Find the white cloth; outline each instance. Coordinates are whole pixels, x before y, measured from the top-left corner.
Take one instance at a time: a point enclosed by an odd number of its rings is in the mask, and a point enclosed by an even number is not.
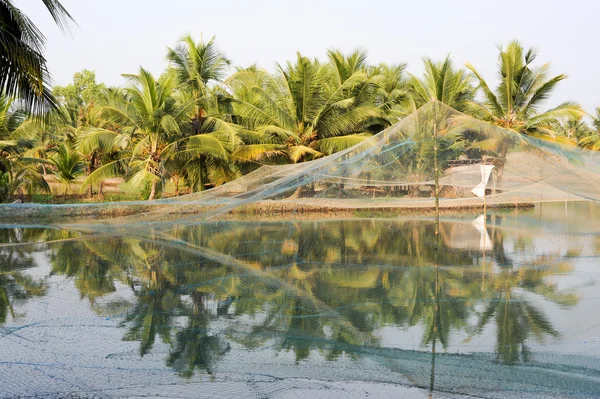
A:
[[[480,250],[492,250],[493,246],[485,224],[485,215],[482,214],[478,217],[472,221],[472,225],[477,229],[480,234]]]
[[[475,188],[471,190],[476,196],[481,198],[485,197],[485,189],[489,180],[492,171],[494,167],[493,165],[481,165],[481,176],[482,180]]]

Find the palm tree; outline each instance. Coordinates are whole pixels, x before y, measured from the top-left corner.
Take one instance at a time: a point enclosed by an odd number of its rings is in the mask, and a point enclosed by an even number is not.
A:
[[[84,157],[86,165],[87,175],[91,174],[104,164],[120,159],[126,154],[130,141],[128,136],[105,128],[87,126],[78,129],[76,137],[77,146],[76,147]],[[103,196],[103,182],[100,178],[98,194]],[[91,198],[93,194],[92,184],[88,184],[88,197]],[[82,184],[81,190],[84,190],[87,186]]]
[[[568,101],[541,113],[539,109],[542,102],[548,98],[559,82],[567,78],[563,73],[548,79],[549,63],[535,68],[531,65],[538,55],[533,48],[525,50],[521,44],[516,40],[509,43],[507,47],[500,49],[499,60],[499,70],[500,82],[495,92],[491,90],[488,84],[478,71],[470,64],[466,64],[467,68],[471,70],[477,79],[484,98],[483,102],[473,101],[468,102],[477,116],[491,123],[520,133],[532,135],[543,138],[557,140],[556,127],[558,121],[564,118],[583,116],[584,112],[579,104]]]
[[[0,95],[0,201],[4,200],[18,191],[20,192],[27,191],[31,193],[35,190],[49,191],[49,186],[37,169],[42,160],[35,157],[30,153],[36,145],[35,138],[22,137],[23,126],[29,124],[26,120],[28,114],[22,109],[14,106],[14,102]]]
[[[67,192],[69,185],[75,181],[80,176],[84,173],[85,167],[82,156],[67,145],[63,144],[57,149],[55,154],[48,161],[53,165],[55,169],[54,173],[58,180],[62,183],[64,188],[63,195],[66,200]]]
[[[0,0],[0,61],[0,93],[8,97],[17,97],[23,104],[27,108],[34,111],[41,111],[56,107],[56,103],[48,86],[50,77],[43,54],[45,39],[43,35],[27,16],[13,4],[12,0]],[[73,20],[71,16],[58,0],[41,0],[58,26],[65,29]]]
[[[593,130],[588,128],[589,131],[581,137],[579,139],[578,145],[582,148],[596,151],[600,151],[600,107],[596,107],[595,111],[595,115],[593,117],[592,124]],[[579,130],[585,130],[584,128]],[[576,129],[576,134],[578,131]]]
[[[202,40],[195,42],[191,36],[184,36],[174,49],[168,48],[167,59],[171,64],[179,85],[178,101],[182,103],[193,102],[194,110],[190,123],[189,135],[196,136],[209,133],[221,143],[213,143],[226,149],[227,155],[238,143],[237,133],[239,129],[232,121],[232,109],[230,96],[224,89],[217,85],[224,77],[231,62],[217,49],[214,37],[205,44]],[[237,171],[222,152],[212,153],[194,144],[198,139],[192,139],[177,144],[178,149],[176,158],[170,164],[176,177],[180,174],[193,191],[203,190],[207,184],[218,185],[237,177]],[[209,135],[201,139],[203,143],[210,139]],[[186,143],[188,152],[180,146]]]
[[[173,49],[169,48],[166,57],[173,67],[178,81],[184,91],[188,91],[191,95],[196,107],[193,119],[195,134],[201,133],[204,122],[211,123],[207,114],[207,108],[211,108],[214,96],[210,88],[211,83],[222,81],[226,75],[227,69],[231,62],[217,49],[214,36],[206,44],[200,40],[197,44],[192,37],[188,35],[181,38],[179,44]]]
[[[468,106],[468,102],[473,100],[475,92],[475,88],[472,84],[472,79],[466,71],[462,69],[456,69],[448,55],[443,62],[435,62],[428,58],[424,58],[425,73],[421,80],[413,75],[409,83],[410,91],[414,109],[419,108],[428,102],[435,100],[439,101],[459,111],[464,112]]]
[[[148,200],[154,200],[158,191],[159,183],[163,184],[169,175],[167,162],[177,159],[187,161],[203,155],[213,159],[226,160],[231,149],[231,132],[216,131],[206,134],[190,134],[190,116],[196,103],[179,95],[184,101],[177,101],[175,90],[176,78],[172,73],[165,74],[158,81],[148,72],[141,67],[139,75],[125,75],[133,84],[125,89],[126,97],[112,96],[109,105],[102,107],[101,111],[108,121],[116,126],[118,131],[129,136],[132,148],[128,166],[127,179],[136,185],[149,183],[151,187]],[[104,178],[119,175],[125,159],[121,158],[105,164],[89,175],[83,183],[86,186]]]
[[[379,75],[380,79],[374,98],[375,105],[383,111],[392,122],[402,119],[407,113],[407,104],[410,97],[408,91],[407,80],[405,76],[406,64],[397,64],[393,65],[383,64],[369,68],[369,74],[374,76]]]
[[[156,81],[152,75],[141,67],[138,75],[123,75],[131,81],[131,86],[125,89],[126,98],[114,97],[110,104],[101,108],[102,114],[112,123],[120,127],[121,133],[128,134],[133,146],[132,154],[129,164],[128,178],[136,185],[151,183],[150,200],[155,198],[159,182],[164,181],[166,174],[164,165],[165,159],[164,150],[172,139],[181,135],[181,128],[191,109],[191,104],[178,105],[173,97],[174,79],[172,75],[168,75],[160,81]],[[88,176],[83,184],[87,185],[108,177],[119,175],[123,160],[119,158],[102,166]]]
[[[330,49],[327,53],[328,58],[330,63],[333,67],[334,72],[334,76],[336,80],[336,85],[341,85],[352,76],[355,72],[364,72],[367,67],[367,52],[364,50],[358,49],[347,55],[336,49]]]
[[[311,60],[298,54],[296,63],[278,67],[278,72],[274,75],[254,68],[238,71],[227,82],[233,90],[234,110],[240,121],[248,130],[241,135],[245,143],[231,155],[239,161],[263,161],[273,157],[280,162],[298,162],[312,159],[348,148],[363,141],[371,135],[369,128],[374,125],[390,125],[382,111],[373,104],[373,94],[378,86],[376,78],[357,67],[358,60],[340,60],[331,52],[332,64],[323,64],[316,60]],[[343,61],[348,64],[342,68]]]

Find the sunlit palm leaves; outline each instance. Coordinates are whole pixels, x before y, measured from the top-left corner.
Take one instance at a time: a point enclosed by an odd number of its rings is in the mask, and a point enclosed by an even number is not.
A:
[[[128,178],[134,184],[139,186],[147,182],[151,184],[150,199],[154,199],[160,183],[164,182],[166,175],[164,150],[170,141],[182,135],[181,129],[191,110],[192,104],[178,104],[173,97],[173,93],[175,82],[174,76],[168,75],[157,82],[152,75],[141,67],[138,75],[124,75],[132,83],[126,90],[127,102],[117,98],[117,102],[104,107],[100,110],[108,121],[125,128],[121,129],[128,134],[133,146],[131,159],[129,163]],[[112,161],[98,169],[87,178],[85,184],[91,183],[96,179],[104,178],[118,172],[117,166],[120,161]]]
[[[72,149],[68,145],[62,144],[56,151],[54,155],[50,157],[49,161],[55,168],[54,173],[57,178],[63,185],[63,194],[66,196],[69,185],[75,181],[75,179],[84,173],[85,165],[80,154]]]
[[[582,116],[584,112],[579,104],[568,101],[545,111],[540,111],[541,103],[549,97],[559,83],[568,76],[562,74],[549,78],[549,64],[544,64],[535,68],[532,64],[538,55],[534,49],[525,50],[518,41],[511,41],[506,48],[501,49],[499,57],[499,69],[500,83],[494,92],[478,71],[470,64],[466,65],[475,75],[485,99],[482,103],[471,101],[470,104],[476,115],[496,125],[514,130],[518,132],[552,139],[556,137],[555,125],[558,120],[565,118]]]
[[[184,36],[174,49],[168,48],[167,58],[171,64],[176,76],[180,91],[177,98],[180,103],[192,102],[194,106],[190,132],[179,142],[174,143],[171,150],[174,155],[171,165],[175,169],[183,170],[182,177],[194,192],[202,190],[209,184],[218,185],[237,177],[237,170],[229,161],[229,155],[239,140],[237,136],[239,129],[232,121],[230,100],[227,92],[215,84],[223,79],[231,62],[217,49],[214,37],[207,42],[195,42],[191,36]]]
[[[466,111],[468,102],[474,100],[475,88],[472,84],[472,78],[465,70],[455,68],[449,56],[442,62],[435,62],[428,58],[424,59],[425,72],[422,79],[413,76],[409,83],[410,91],[415,109],[419,108],[428,102],[436,100],[445,104],[459,111]]]
[[[37,144],[35,137],[23,136],[24,124],[30,124],[34,122],[25,122],[26,111],[14,106],[13,102],[0,95],[0,177],[0,200],[3,200],[17,192],[33,193],[37,190],[42,191],[49,191],[49,187],[38,169],[39,163],[44,161],[35,157],[32,153]]]
[[[366,139],[370,134],[369,128],[374,125],[386,126],[388,122],[382,109],[376,107],[373,99],[381,80],[381,75],[372,76],[367,73],[364,63],[365,53],[356,52],[346,57],[333,49],[329,52],[330,62],[326,64],[298,55],[295,64],[289,62],[284,66],[279,66],[276,76],[254,68],[236,72],[226,83],[232,88],[234,95],[234,113],[240,117],[240,123],[252,131],[240,135],[246,142],[232,156],[239,161],[265,161],[264,153],[274,156],[285,154],[290,162],[296,162],[312,159],[350,147]]]
[[[57,106],[49,88],[50,76],[46,66],[46,61],[43,54],[45,39],[43,35],[27,16],[20,11],[14,4],[12,0],[0,0],[0,92],[4,95],[10,97],[17,97],[25,107],[35,112],[44,111]],[[72,20],[71,16],[58,0],[43,0],[42,2],[58,25],[65,29]]]

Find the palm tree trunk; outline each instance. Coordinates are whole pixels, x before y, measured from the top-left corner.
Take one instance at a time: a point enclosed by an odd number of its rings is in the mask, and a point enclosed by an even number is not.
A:
[[[505,140],[501,145],[499,157],[500,157],[500,162],[496,166],[496,171],[495,182],[494,186],[492,190],[492,194],[496,195],[496,184],[500,182],[501,182],[506,161],[509,145]]]
[[[504,141],[501,145],[500,154],[500,159],[501,163],[497,168],[497,178],[501,180],[506,160],[509,147],[509,143],[505,140]]]
[[[207,182],[207,175],[206,164],[204,156],[200,156],[199,159],[199,180],[197,188],[197,191],[204,191],[205,189],[205,185]]]
[[[158,181],[154,180],[152,182],[150,195],[149,196],[148,200],[154,200],[156,195],[157,187],[157,182]]]
[[[92,155],[89,163],[88,172],[88,176],[94,172],[96,168],[96,157],[95,153],[93,154]],[[88,188],[88,198],[92,198],[93,194],[93,188],[91,183]]]

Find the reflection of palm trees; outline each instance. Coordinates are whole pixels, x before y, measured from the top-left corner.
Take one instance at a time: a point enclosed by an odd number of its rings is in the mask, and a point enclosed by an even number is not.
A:
[[[532,334],[536,340],[541,341],[547,336],[555,337],[559,335],[545,314],[533,305],[522,292],[524,291],[540,295],[548,300],[563,306],[571,306],[576,304],[578,299],[575,294],[559,292],[554,284],[547,279],[554,275],[563,274],[571,270],[571,266],[550,256],[541,256],[531,263],[515,268],[513,260],[506,256],[503,243],[503,233],[500,229],[493,232],[493,245],[492,256],[500,267],[500,271],[491,275],[481,290],[489,293],[485,299],[489,301],[487,307],[480,315],[475,331],[479,334],[492,318],[496,321],[496,333],[497,337],[496,350],[499,361],[508,364],[513,364],[530,361],[530,350],[526,342]],[[518,250],[523,251],[528,250],[527,244],[532,242],[519,234],[516,244]]]
[[[126,318],[125,323],[130,323],[129,332],[125,335],[124,340],[129,341],[140,341],[140,355],[143,356],[151,350],[155,343],[156,335],[160,336],[164,343],[171,343],[171,329],[172,319],[179,303],[179,297],[172,292],[161,289],[155,286],[148,289],[143,289],[138,295],[138,299],[136,305]]]
[[[36,281],[29,276],[25,276],[19,273],[13,273],[9,274],[0,274],[0,324],[5,322],[9,313],[14,319],[15,315],[12,304],[15,299],[25,299],[34,296],[43,295],[46,290],[44,283]]]
[[[128,238],[126,242],[128,251],[132,254],[133,271],[140,281],[139,287],[134,287],[137,299],[134,309],[127,316],[124,324],[130,324],[129,331],[125,336],[123,340],[131,340],[140,341],[140,353],[142,357],[152,349],[157,335],[161,337],[163,343],[171,343],[171,336],[172,322],[181,307],[181,295],[176,291],[177,276],[169,273],[172,269],[165,260],[170,260],[176,265],[180,259],[176,257],[166,257],[157,244],[152,242],[144,242]]]
[[[188,325],[175,334],[175,340],[172,345],[170,354],[167,360],[167,365],[174,368],[181,375],[187,377],[191,377],[196,369],[212,373],[215,362],[230,349],[230,345],[224,342],[219,335],[209,335],[208,330],[210,322],[207,311],[203,308],[202,299],[202,295],[193,295],[194,307],[195,308],[192,314],[188,315]]]
[[[31,245],[20,245],[30,242],[34,242],[41,241],[45,239],[52,239],[53,235],[56,231],[48,231],[44,229],[1,228],[0,231],[0,242],[4,244],[0,248],[0,323],[4,323],[10,313],[14,319],[15,315],[14,310],[12,305],[15,299],[25,299],[35,295],[43,295],[46,291],[46,287],[44,281],[37,281],[31,277],[23,274],[25,270],[35,266],[35,262],[31,251]]]
[[[549,283],[547,277],[569,269],[550,258],[539,258],[537,263],[517,267],[504,251],[503,230],[490,231],[495,263],[504,267],[479,268],[480,251],[453,249],[445,241],[435,259],[434,223],[424,221],[370,220],[317,222],[269,223],[258,228],[252,224],[224,222],[172,228],[171,235],[150,233],[147,238],[92,238],[52,243],[53,272],[73,276],[81,295],[91,301],[115,291],[115,280],[126,282],[134,289],[136,300],[123,324],[129,328],[123,339],[139,341],[141,356],[150,353],[158,338],[171,347],[166,363],[183,376],[191,376],[197,371],[213,372],[219,359],[228,350],[231,340],[252,349],[274,341],[279,349],[293,351],[298,362],[317,349],[332,360],[348,348],[378,345],[377,332],[384,325],[425,327],[421,345],[449,346],[452,332],[463,329],[477,334],[493,319],[498,327],[497,350],[500,361],[511,364],[527,358],[527,342],[532,336],[539,339],[557,334],[548,319],[518,292],[524,290],[536,293],[562,305],[573,304],[576,298],[562,293]],[[489,308],[480,316],[479,324],[472,329],[467,326],[480,300],[490,300]],[[215,320],[227,326],[225,331],[213,331]],[[449,231],[450,226],[442,224],[442,231]]]
[[[107,239],[106,241],[90,241],[82,240],[66,242],[57,247],[53,252],[52,257],[53,273],[60,274],[73,278],[82,298],[87,296],[93,304],[96,298],[115,291],[114,279],[118,273],[114,269],[115,264],[111,262],[100,254],[112,251],[112,247],[114,240]]]
[[[540,341],[544,335],[557,336],[558,334],[544,314],[526,301],[516,298],[510,299],[510,292],[498,295],[499,297],[495,302],[491,302],[480,318],[478,325],[479,331],[495,315],[496,326],[497,330],[497,340],[496,349],[499,361],[508,364],[515,364],[521,361],[526,362],[530,360],[530,350],[526,343],[529,336],[532,332]]]
[[[491,294],[485,299],[489,300],[487,307],[480,315],[476,330],[478,333],[494,318],[496,325],[496,333],[497,337],[496,350],[500,361],[507,364],[515,364],[521,361],[526,362],[530,360],[530,351],[526,341],[533,335],[537,341],[542,341],[546,335],[554,337],[559,335],[545,314],[531,303],[524,294],[518,293],[517,288],[542,295],[549,300],[565,306],[574,305],[578,299],[572,294],[558,293],[553,285],[547,282],[548,276],[568,270],[568,264],[554,264],[550,259],[542,258],[542,260],[549,261],[551,266],[544,268],[543,262],[516,270],[512,268],[504,268],[498,273],[492,276],[486,289]]]

